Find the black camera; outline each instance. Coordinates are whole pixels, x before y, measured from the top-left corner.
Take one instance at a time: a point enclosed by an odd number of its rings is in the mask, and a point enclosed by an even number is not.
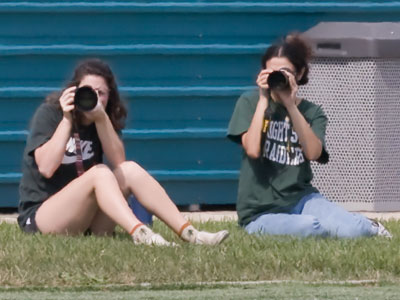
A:
[[[75,92],[74,101],[75,106],[77,110],[85,112],[93,110],[96,106],[98,101],[98,97],[96,91],[89,86],[83,86],[78,88]]]
[[[279,91],[290,90],[290,84],[288,76],[283,72],[281,71],[274,71],[268,75],[267,83],[270,89]]]

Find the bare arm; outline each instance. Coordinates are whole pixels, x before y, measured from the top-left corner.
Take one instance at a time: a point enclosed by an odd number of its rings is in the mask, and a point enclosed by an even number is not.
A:
[[[85,117],[91,122],[92,120],[95,124],[97,131],[104,153],[108,160],[114,168],[126,160],[125,157],[125,152],[123,143],[116,132],[103,106],[99,100],[97,106],[91,111],[85,113]]]
[[[114,129],[108,116],[105,112],[102,118],[97,119],[95,123],[98,135],[102,145],[103,150],[108,160],[114,168],[126,160],[125,156],[125,152],[123,143]]]
[[[256,110],[249,128],[247,132],[242,135],[242,144],[245,151],[247,155],[251,158],[255,159],[260,157],[261,151],[261,146],[262,128],[264,117],[264,113],[267,106],[267,100],[260,96],[257,106]]]
[[[42,176],[46,178],[51,178],[60,165],[64,156],[66,145],[70,136],[72,127],[72,119],[71,112],[74,108],[73,101],[75,87],[71,87],[64,91],[60,98],[60,103],[63,110],[63,117],[52,137],[45,143],[39,147],[34,152],[34,159]]]
[[[255,159],[260,157],[261,153],[261,145],[262,129],[265,111],[268,103],[266,95],[266,89],[269,87],[266,83],[270,70],[263,69],[259,74],[257,79],[257,83],[259,87],[259,100],[257,104],[256,110],[249,128],[247,132],[242,135],[242,144],[245,151],[247,155],[251,158]]]
[[[35,161],[38,166],[39,172],[46,178],[51,178],[54,173],[60,165],[64,156],[66,145],[70,136],[72,127],[69,121],[63,118],[59,124],[56,130],[51,139],[41,146],[37,148],[34,152]]]
[[[288,111],[293,124],[293,127],[299,137],[299,141],[302,147],[303,152],[308,160],[317,160],[321,156],[322,150],[322,143],[318,137],[314,133],[310,126],[305,119],[296,106],[291,106],[293,107],[288,108]]]
[[[299,138],[299,141],[302,147],[303,152],[308,160],[317,160],[321,156],[322,150],[322,143],[318,137],[314,133],[310,126],[305,119],[303,115],[299,111],[297,106],[301,100],[297,96],[298,87],[294,75],[286,71],[286,73],[288,76],[291,87],[290,92],[282,92],[278,94],[280,99],[286,108],[288,112],[293,125],[293,127]]]

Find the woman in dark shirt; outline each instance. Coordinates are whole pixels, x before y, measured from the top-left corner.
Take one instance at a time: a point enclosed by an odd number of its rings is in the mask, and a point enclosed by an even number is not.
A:
[[[144,169],[134,162],[125,161],[125,153],[124,146],[118,134],[123,127],[126,111],[120,100],[114,76],[108,65],[101,60],[94,59],[85,61],[78,66],[71,81],[63,92],[56,97],[52,96],[38,108],[32,121],[30,134],[28,138],[23,161],[23,176],[20,186],[19,224],[25,232],[40,232],[44,234],[67,234],[71,235],[83,233],[89,230],[95,234],[103,235],[112,233],[116,224],[126,230],[137,244],[171,245],[166,240],[139,221],[127,204],[126,197],[132,193],[144,207],[162,220],[184,240],[196,244],[219,244],[229,235],[226,230],[215,233],[198,231],[185,220],[164,190]],[[75,107],[74,98],[78,87],[88,86],[96,92],[98,100],[95,108],[85,112],[78,111]],[[103,153],[109,162],[111,169],[102,163]]]

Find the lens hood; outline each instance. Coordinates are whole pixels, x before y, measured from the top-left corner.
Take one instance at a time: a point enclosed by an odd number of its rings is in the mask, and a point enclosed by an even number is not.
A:
[[[267,83],[270,89],[275,90],[285,90],[290,89],[290,85],[288,76],[283,72],[281,71],[274,71],[268,75]]]
[[[90,111],[96,107],[98,99],[96,91],[89,86],[82,86],[77,89],[75,93],[74,102],[75,106],[77,110],[85,112]]]

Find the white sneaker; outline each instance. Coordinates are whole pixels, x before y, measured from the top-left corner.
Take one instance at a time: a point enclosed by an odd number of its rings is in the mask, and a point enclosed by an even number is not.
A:
[[[164,246],[174,246],[174,243],[171,243],[167,241],[160,235],[155,233],[149,228],[148,227],[143,225],[136,229],[132,236],[134,244],[138,245],[141,244],[149,245]]]
[[[382,236],[387,238],[392,239],[393,236],[392,235],[381,223],[375,220],[371,220],[372,222],[372,226],[378,227],[377,228],[377,236]]]
[[[195,244],[199,244],[199,245],[203,244],[208,245],[217,245],[221,243],[229,236],[229,232],[227,230],[223,230],[216,233],[211,233],[203,231],[199,231],[196,237],[196,239]]]
[[[199,231],[195,229],[192,225],[190,225],[184,229],[181,235],[181,238],[186,241],[190,243],[201,245],[217,245],[221,243],[223,241],[229,236],[229,232],[227,230],[223,230],[216,233],[212,233],[203,231]]]

